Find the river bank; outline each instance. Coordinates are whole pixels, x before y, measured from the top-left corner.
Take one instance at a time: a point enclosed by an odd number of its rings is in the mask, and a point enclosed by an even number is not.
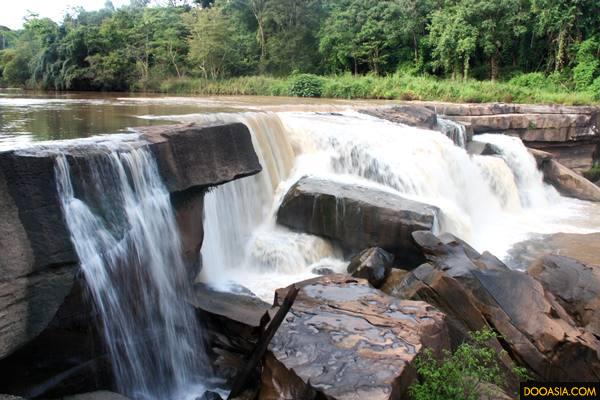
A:
[[[250,76],[219,80],[191,78],[176,78],[153,82],[140,89],[170,94],[213,95],[299,96],[347,99],[379,99],[437,101],[473,103],[498,102],[523,104],[528,103],[575,105],[584,105],[599,104],[598,95],[590,92],[577,91],[553,84],[548,80],[540,84],[532,85],[528,82],[524,85],[508,82],[494,82],[490,81],[441,79],[429,76],[417,76],[398,74],[383,76],[368,75],[358,76],[347,74],[327,76],[301,75],[284,77],[260,76]],[[309,89],[303,90],[306,85]]]

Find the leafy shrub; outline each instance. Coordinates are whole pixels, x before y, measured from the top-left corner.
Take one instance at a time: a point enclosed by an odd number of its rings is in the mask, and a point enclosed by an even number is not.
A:
[[[546,87],[548,85],[548,81],[544,74],[539,72],[530,73],[522,74],[516,76],[509,80],[509,84],[521,87],[541,89]]]
[[[484,330],[470,333],[470,340],[460,345],[453,353],[445,350],[443,359],[439,360],[434,357],[431,350],[427,349],[417,358],[416,366],[420,381],[409,388],[410,395],[415,400],[479,400],[482,395],[493,395],[484,391],[491,391],[494,386],[501,388],[506,386],[506,375],[501,371],[499,357],[495,350],[486,344],[497,336],[492,330]],[[517,376],[525,378],[527,374],[521,369],[514,371]]]
[[[324,83],[322,78],[316,75],[310,74],[301,74],[293,77],[289,90],[289,94],[293,96],[302,97],[321,97],[323,90]]]
[[[584,176],[588,179],[593,182],[596,182],[600,180],[600,164],[598,164],[594,166],[589,170],[585,172],[584,171]]]
[[[573,71],[573,79],[578,90],[587,90],[592,84],[596,77],[600,76],[600,62],[597,57],[600,53],[600,43],[593,38],[581,42],[576,57],[577,64]]]

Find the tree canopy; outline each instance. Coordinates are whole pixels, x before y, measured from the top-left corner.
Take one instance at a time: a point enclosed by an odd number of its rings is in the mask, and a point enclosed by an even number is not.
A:
[[[382,0],[374,2],[367,0],[168,0],[161,6],[151,6],[147,0],[132,0],[129,5],[116,9],[110,1],[99,11],[73,10],[59,23],[36,15],[28,16],[21,31],[0,27],[0,84],[60,90],[120,90],[143,89],[167,78],[197,77],[216,79],[247,75],[265,75],[284,76],[296,73],[330,74],[343,73],[384,75],[400,71],[460,79],[510,79],[520,74],[536,72],[581,90],[600,85],[600,3],[596,0]]]

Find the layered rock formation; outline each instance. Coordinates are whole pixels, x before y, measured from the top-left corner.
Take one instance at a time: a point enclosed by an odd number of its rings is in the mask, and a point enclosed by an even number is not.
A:
[[[412,232],[425,229],[430,230],[434,228],[436,217],[439,211],[436,207],[416,202],[386,191],[361,186],[321,180],[314,178],[303,178],[290,189],[283,200],[277,214],[277,222],[292,229],[325,237],[337,241],[346,249],[355,254],[367,247],[379,247],[395,255],[397,262],[407,267],[416,267],[422,260],[422,256],[415,247],[411,236]]]
[[[432,266],[423,266],[413,271],[402,280],[390,293],[429,301],[450,316],[452,331],[456,334],[488,325],[501,335],[503,346],[514,361],[526,367],[542,380],[600,380],[600,343],[594,334],[576,321],[544,286],[530,275],[509,269],[495,257],[488,253],[479,254],[463,242],[449,235],[438,238],[430,232],[415,232],[413,236]]]
[[[437,352],[448,347],[447,334],[444,315],[422,302],[398,300],[370,287],[365,280],[345,277],[341,275],[333,275],[298,284],[301,288],[289,312],[271,342],[265,357],[259,400],[289,399],[371,399],[376,400],[404,398],[408,387],[416,376],[412,362],[425,347]],[[287,292],[277,292],[279,300]]]
[[[600,108],[591,106],[587,107],[577,106],[501,104],[461,104],[439,103],[423,103],[422,105],[435,111],[446,118],[469,124],[474,134],[485,133],[500,133],[520,137],[526,146],[547,151],[553,154],[561,164],[580,173],[591,168],[594,160],[600,158]]]
[[[62,213],[55,175],[55,156],[65,153],[71,169],[73,184],[76,195],[84,196],[83,183],[94,179],[92,166],[106,149],[89,142],[75,142],[60,148],[27,149],[0,153],[0,298],[5,299],[0,305],[3,322],[0,326],[0,359],[7,357],[39,335],[49,326],[62,325],[57,312],[69,294],[79,297],[77,304],[82,302],[81,288],[77,288],[75,276],[78,269],[78,260]],[[133,142],[132,146],[148,146],[154,152],[160,172],[170,191],[182,236],[186,261],[193,267],[197,267],[198,251],[202,242],[202,204],[204,190],[208,187],[259,172],[261,168],[254,150],[248,129],[242,123],[210,127],[184,126],[155,127],[145,133],[144,140]],[[87,313],[91,311],[79,308],[78,312]],[[16,359],[25,360],[21,355],[15,355]],[[109,204],[93,205],[106,208]]]

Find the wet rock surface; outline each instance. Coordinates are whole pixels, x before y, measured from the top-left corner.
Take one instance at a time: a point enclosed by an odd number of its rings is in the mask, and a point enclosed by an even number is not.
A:
[[[600,342],[590,331],[577,327],[576,323],[550,292],[545,290],[542,284],[531,276],[519,271],[510,270],[496,258],[488,253],[479,254],[462,242],[447,235],[439,239],[429,232],[417,232],[412,235],[433,266],[458,282],[464,291],[470,295],[474,305],[489,325],[503,337],[504,347],[512,358],[528,368],[542,380],[561,380],[575,381],[600,379]],[[446,307],[448,313],[459,319],[462,315]]]
[[[547,160],[542,163],[542,169],[545,181],[551,184],[563,195],[589,201],[600,202],[600,188],[589,180],[573,171],[555,160]]]
[[[355,277],[365,279],[372,285],[377,288],[381,286],[389,274],[393,264],[394,256],[391,254],[380,248],[374,247],[365,250],[353,258],[347,268],[348,273]]]
[[[551,254],[564,256],[576,259],[585,264],[600,265],[600,233],[581,234],[565,233],[558,233],[547,235],[538,235],[525,241],[515,244],[509,252],[510,257],[508,261],[511,267],[526,270],[534,262],[543,256]]]
[[[395,105],[395,106],[361,110],[360,112],[379,118],[388,120],[397,123],[428,129],[434,129],[437,125],[437,115],[434,111],[422,106],[414,105]]]
[[[156,157],[159,170],[167,187],[171,193],[194,188],[204,188],[228,182],[235,179],[255,174],[262,170],[253,146],[249,129],[242,123],[232,123],[221,125],[210,126],[188,125],[160,126],[138,129],[143,133],[142,137],[151,143],[150,147]]]
[[[528,273],[539,281],[547,291],[553,294],[557,300],[579,325],[600,338],[600,266],[594,265],[586,265],[572,258],[555,255],[546,255],[539,259],[528,269]]]
[[[437,351],[448,347],[447,334],[444,315],[423,302],[405,301],[394,298],[370,287],[365,280],[339,275],[331,275],[299,284],[301,288],[293,305],[272,340],[265,358],[260,396],[260,400],[283,399],[390,399],[403,398],[409,385],[416,376],[412,362],[425,346]],[[284,294],[278,291],[278,298]]]
[[[372,188],[310,178],[303,178],[288,191],[277,213],[277,222],[292,229],[325,237],[336,241],[346,249],[355,254],[367,247],[379,247],[395,255],[397,261],[409,267],[415,267],[423,261],[423,257],[415,247],[410,233],[424,229],[430,230],[434,227],[436,215],[440,212],[436,207],[409,200],[392,193]]]

